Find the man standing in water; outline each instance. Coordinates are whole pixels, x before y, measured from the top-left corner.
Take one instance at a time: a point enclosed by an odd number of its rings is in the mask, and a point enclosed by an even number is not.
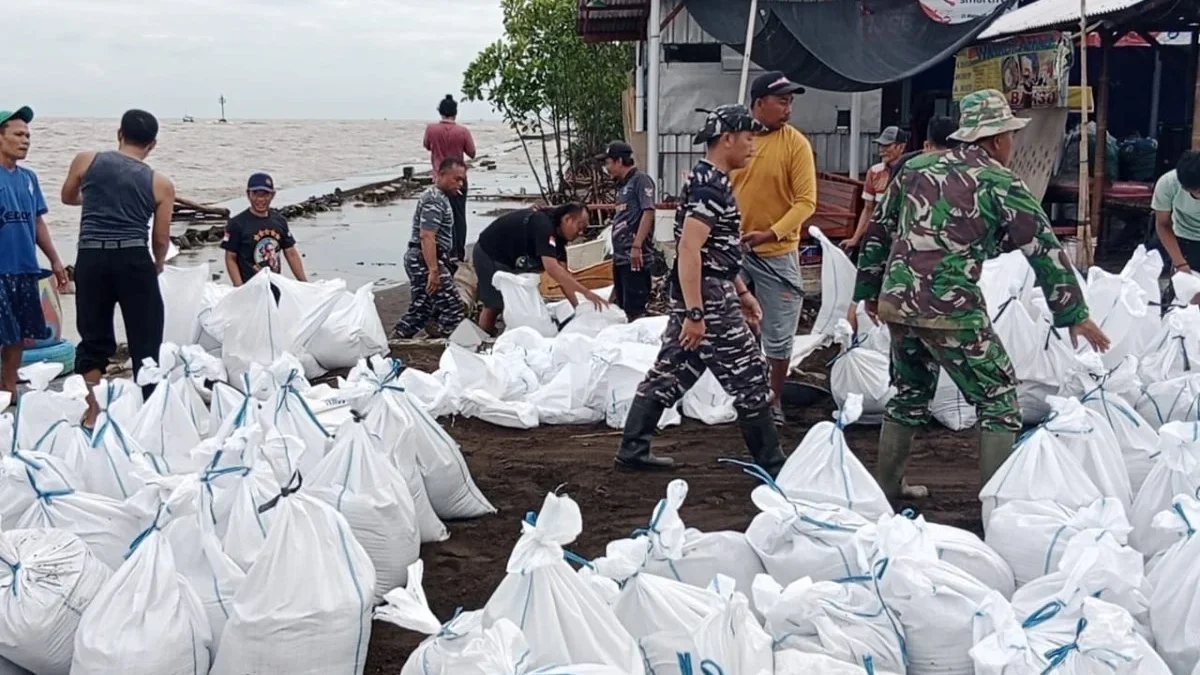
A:
[[[799,247],[803,225],[816,211],[817,185],[815,161],[809,140],[798,130],[789,124],[794,94],[803,94],[804,88],[792,82],[782,72],[766,72],[753,81],[750,94],[754,118],[765,128],[755,139],[754,156],[745,168],[732,172],[733,187],[742,215],[741,223],[742,241],[748,248],[743,271],[762,307],[763,318],[761,328],[762,347],[769,364],[774,421],[778,426],[784,422],[780,396],[790,365],[793,343],[798,327],[803,300],[800,290]]]
[[[134,373],[139,371],[145,358],[158,358],[163,335],[164,307],[157,276],[165,266],[175,194],[174,184],[164,175],[153,170],[144,160],[155,147],[159,125],[155,117],[146,111],[133,109],[123,115],[117,136],[118,150],[80,152],[72,162],[62,188],[63,204],[82,206],[79,247],[75,270],[77,326],[81,339],[76,358],[76,370],[92,388],[99,383],[117,346],[114,331],[115,309],[119,304],[124,321]],[[88,422],[93,422],[96,411],[93,400]],[[152,386],[142,388],[147,397],[153,390]]]
[[[46,339],[48,331],[42,308],[39,281],[42,275],[36,252],[39,247],[49,262],[57,283],[61,288],[67,281],[65,270],[60,260],[43,217],[48,211],[36,173],[17,164],[27,157],[31,139],[29,124],[35,115],[29,107],[21,107],[14,111],[0,110],[0,336],[1,390],[15,396],[25,340]]]
[[[734,401],[743,438],[756,464],[775,476],[785,463],[772,413],[766,363],[752,331],[762,318],[762,310],[740,276],[743,256],[739,230],[741,216],[728,173],[747,165],[754,151],[755,133],[765,129],[743,105],[724,105],[709,113],[694,143],[706,145],[706,156],[695,167],[681,193],[675,225],[678,255],[670,281],[670,317],[656,362],[640,385],[628,414],[616,459],[617,467],[634,470],[667,469],[674,465],[673,459],[652,455],[651,440],[664,410],[676,404],[708,368]]]
[[[438,110],[442,120],[427,126],[424,137],[423,145],[431,154],[432,169],[436,175],[444,160],[453,156],[465,162],[467,158],[475,159],[476,155],[476,147],[470,130],[457,123],[458,104],[449,93],[439,104]],[[465,178],[459,192],[448,196],[453,212],[454,222],[452,244],[450,254],[451,259],[462,262],[467,258],[465,252],[467,233],[466,208],[467,184]]]
[[[438,167],[436,183],[422,193],[415,208],[409,248],[404,258],[404,267],[410,282],[410,307],[394,328],[396,336],[402,339],[411,339],[434,317],[437,321],[439,333],[448,337],[465,317],[463,304],[450,268],[450,254],[454,221],[450,196],[458,193],[466,179],[466,165],[459,157],[446,157]]]

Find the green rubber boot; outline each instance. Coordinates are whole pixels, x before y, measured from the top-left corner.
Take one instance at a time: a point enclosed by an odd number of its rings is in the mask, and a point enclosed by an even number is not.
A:
[[[980,430],[980,469],[981,487],[987,484],[993,476],[1007,460],[1011,454],[1016,440],[1015,432]]]
[[[878,459],[876,473],[877,481],[889,499],[912,498],[926,498],[929,493],[925,486],[909,486],[905,479],[905,471],[916,429],[885,419],[881,428],[878,449]]]

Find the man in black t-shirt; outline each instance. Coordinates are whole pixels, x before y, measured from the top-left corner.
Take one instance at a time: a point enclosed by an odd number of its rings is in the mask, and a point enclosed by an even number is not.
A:
[[[492,278],[497,271],[518,274],[544,271],[561,286],[568,301],[575,306],[577,292],[598,307],[607,306],[605,300],[576,281],[567,268],[566,244],[578,238],[587,226],[588,218],[586,207],[578,203],[568,203],[548,210],[523,209],[501,216],[481,232],[472,252],[472,262],[478,281],[478,295],[484,307],[479,319],[479,326],[489,333],[494,333],[496,321],[504,306],[502,295],[495,287]]]
[[[229,220],[221,246],[226,252],[226,265],[233,286],[241,286],[262,269],[267,269],[276,274],[281,273],[282,259],[286,259],[294,277],[300,281],[307,281],[302,261],[286,219],[277,211],[270,208],[275,192],[271,177],[265,173],[255,173],[249,179],[246,193],[251,207]],[[278,289],[272,288],[278,301]]]

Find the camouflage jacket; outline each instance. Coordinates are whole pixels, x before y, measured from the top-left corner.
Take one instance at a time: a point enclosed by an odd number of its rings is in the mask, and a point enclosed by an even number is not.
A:
[[[703,277],[714,277],[732,280],[740,273],[742,262],[742,251],[740,245],[740,231],[741,213],[734,195],[729,175],[705,159],[701,159],[695,166],[681,191],[675,217],[674,236],[677,244],[682,235],[684,224],[688,218],[694,218],[710,226],[710,233],[700,252]]]
[[[1042,207],[1023,182],[977,146],[965,145],[945,153],[929,153],[910,159],[900,176],[890,184],[875,212],[860,251],[854,300],[878,299],[880,319],[888,322],[930,328],[982,328],[991,324],[978,282],[985,261],[1009,250],[1022,250],[1033,269],[1058,327],[1071,326],[1088,318],[1088,309],[1071,263],[1054,234]]]

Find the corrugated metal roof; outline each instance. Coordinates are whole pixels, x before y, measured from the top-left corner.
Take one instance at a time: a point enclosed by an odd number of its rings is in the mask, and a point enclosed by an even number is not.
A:
[[[1028,5],[1010,11],[997,18],[979,37],[980,41],[1034,31],[1080,21],[1081,0],[1039,0]],[[1086,9],[1088,18],[1097,18],[1133,7],[1145,2],[1145,0],[1088,0]]]

